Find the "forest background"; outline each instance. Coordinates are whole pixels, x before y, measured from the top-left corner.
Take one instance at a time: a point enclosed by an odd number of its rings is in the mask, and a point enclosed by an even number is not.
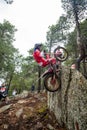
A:
[[[17,88],[18,93],[22,92],[24,90],[31,90],[31,87],[34,82],[35,87],[36,91],[37,89],[39,93],[40,91],[40,90],[44,89],[44,87],[42,83],[42,79],[39,79],[39,78],[46,68],[40,68],[34,60],[32,55],[33,51],[33,48],[29,49],[28,54],[29,55],[25,57],[19,53],[19,50],[13,46],[13,42],[15,41],[15,35],[17,31],[17,29],[15,26],[5,19],[2,24],[1,22],[0,25],[0,78],[1,82],[4,82],[8,84],[9,90],[9,94],[10,96],[14,88]],[[52,52],[53,49],[58,45],[63,46],[68,50],[69,54],[68,60],[63,64],[66,65],[69,67],[74,63],[75,63],[80,53],[80,55],[82,55],[83,47],[86,53],[87,51],[87,21],[86,17],[87,7],[87,1],[85,0],[69,0],[71,1],[65,0],[61,0],[62,4],[62,8],[64,9],[66,13],[61,15],[55,25],[49,25],[48,30],[46,34],[46,42],[42,42],[43,46],[44,44],[44,50],[45,48],[48,52]],[[87,74],[86,69],[86,61],[84,67],[84,63],[83,66],[81,69],[82,73],[85,74],[83,73]],[[7,4],[13,4],[11,3],[10,3],[6,0]]]

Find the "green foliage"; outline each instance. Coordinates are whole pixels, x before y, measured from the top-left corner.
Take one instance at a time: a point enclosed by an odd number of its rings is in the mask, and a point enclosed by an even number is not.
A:
[[[8,21],[4,20],[3,24],[0,23],[0,70],[1,76],[0,74],[1,78],[3,76],[1,75],[6,76],[2,74],[5,73],[6,74],[9,70],[10,68],[10,71],[12,67],[13,68],[14,53],[17,51],[13,46],[12,43],[14,40],[14,34],[16,30],[14,26],[9,23]]]
[[[84,46],[82,42],[81,36],[81,32],[80,23],[85,17],[87,9],[87,1],[85,0],[62,0],[62,6],[66,12],[67,14],[68,22],[69,20],[72,24],[74,22],[76,27],[77,35],[77,42],[78,48],[77,48],[80,55],[81,55],[85,52],[83,50]]]
[[[85,20],[81,23],[80,28],[81,26],[81,32],[83,43],[84,44],[86,45],[86,49],[87,47],[87,20]]]
[[[76,12],[78,16],[77,17],[80,19],[78,20],[82,20],[85,16],[85,15],[87,8],[87,1],[85,0],[61,0],[63,9],[66,11],[68,20],[70,20],[72,24],[72,19],[74,22],[76,18]]]
[[[12,44],[15,39],[14,38],[15,32],[18,30],[14,28],[16,27],[14,26],[10,23],[8,21],[4,20],[5,21],[1,24],[0,22],[0,79],[2,79],[6,82],[7,82],[11,91],[14,86],[19,87],[20,85],[19,86],[20,82],[20,77],[19,72],[21,71],[22,57],[23,56],[19,55],[19,53],[17,49],[15,48],[14,47]],[[12,88],[10,88],[10,84],[11,86]]]
[[[25,85],[25,89],[26,89],[30,90],[33,83],[35,83],[35,87],[36,85],[36,81],[38,77],[38,67],[36,62],[34,61],[33,56],[33,49],[31,49],[28,51],[29,55],[25,58],[23,58],[21,69],[21,76],[23,79],[23,81]]]
[[[73,63],[74,62],[75,63],[77,55],[77,49],[76,36],[76,29],[68,35],[68,37],[67,44],[65,46],[69,53],[69,58],[66,62],[67,65],[69,65]],[[86,31],[87,21],[85,20],[80,24],[82,37],[83,44],[85,44],[86,48],[85,46],[86,52],[87,54],[87,29]]]
[[[66,43],[67,37],[67,36],[69,32],[68,29],[69,31],[69,25],[67,21],[67,17],[63,15],[59,18],[59,19],[55,25],[49,26],[49,31],[47,33],[47,37],[46,35],[47,40],[47,44],[49,48],[50,52],[51,50],[55,45],[59,44],[59,45],[63,43],[63,44]]]

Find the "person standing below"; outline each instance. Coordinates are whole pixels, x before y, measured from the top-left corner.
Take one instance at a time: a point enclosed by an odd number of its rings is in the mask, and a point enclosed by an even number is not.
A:
[[[12,93],[12,97],[13,96],[17,95],[17,91],[16,88],[15,88]]]
[[[31,87],[31,92],[34,92],[35,88],[35,85],[33,83]]]
[[[8,95],[8,85],[5,83],[3,83],[0,87],[0,100],[5,101],[7,104],[9,100]]]

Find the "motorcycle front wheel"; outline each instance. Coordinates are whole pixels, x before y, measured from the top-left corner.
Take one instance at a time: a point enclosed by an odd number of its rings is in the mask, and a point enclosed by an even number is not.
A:
[[[47,90],[51,92],[59,91],[57,90],[59,89],[61,85],[61,80],[59,76],[59,78],[52,73],[47,74],[44,78],[44,85],[46,89]]]
[[[54,51],[54,55],[56,59],[62,62],[66,60],[68,57],[68,52],[64,47],[58,46]],[[57,54],[59,50],[62,54],[60,56],[58,55]]]

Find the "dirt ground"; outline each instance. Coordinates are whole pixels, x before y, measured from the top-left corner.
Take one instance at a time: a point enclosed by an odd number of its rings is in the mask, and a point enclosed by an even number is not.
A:
[[[66,129],[61,127],[55,117],[53,113],[48,110],[47,105],[47,97],[46,93],[41,93],[37,94],[33,93],[34,94],[29,94],[28,97],[24,98],[20,98],[16,99],[14,98],[10,100],[9,100],[7,104],[4,102],[0,103],[0,130],[66,130]],[[4,109],[6,110],[3,110]]]

